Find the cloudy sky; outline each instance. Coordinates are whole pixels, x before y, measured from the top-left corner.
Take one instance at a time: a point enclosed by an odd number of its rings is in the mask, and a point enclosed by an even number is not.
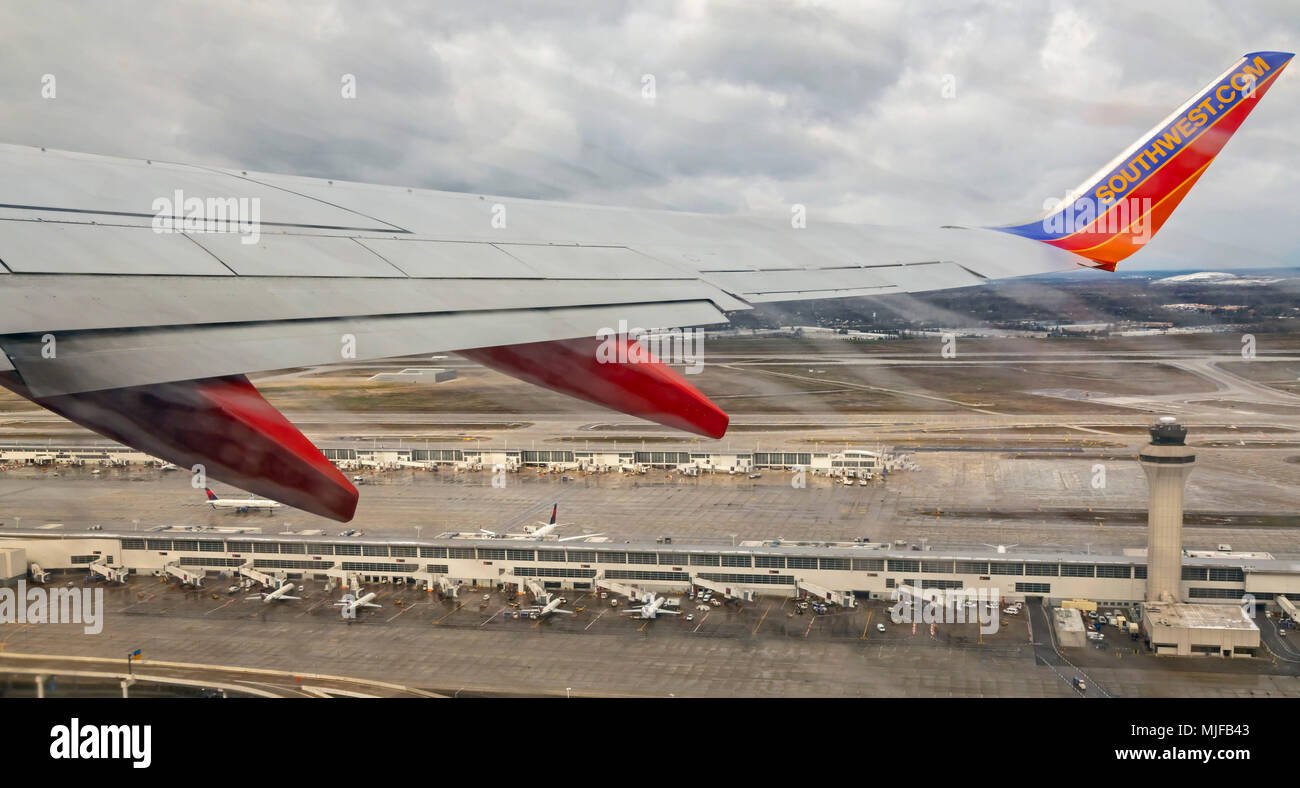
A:
[[[960,3],[684,2],[510,2],[268,3],[9,3],[0,8],[0,142],[433,188],[724,213],[788,213],[790,203],[807,204],[810,218],[881,224],[1005,223],[1036,217],[1045,200],[1075,186],[1249,50],[1300,48],[1300,14],[1293,0],[1230,2],[1080,3],[964,2]],[[1300,67],[1292,64],[1151,246],[1125,267],[1210,268],[1300,264],[1296,201],[1300,188]],[[42,78],[56,77],[57,98],[42,98]],[[355,77],[356,99],[342,98],[345,74]],[[654,100],[645,98],[647,75],[653,77]]]

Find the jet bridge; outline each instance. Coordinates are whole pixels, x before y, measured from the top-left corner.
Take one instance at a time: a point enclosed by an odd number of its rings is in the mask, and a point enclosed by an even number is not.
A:
[[[690,581],[694,586],[712,591],[719,594],[728,599],[736,598],[745,601],[753,601],[755,593],[751,590],[742,590],[733,585],[729,585],[723,582],[707,580],[697,576],[693,576]]]
[[[195,587],[199,587],[203,585],[205,577],[205,571],[189,569],[182,566],[177,562],[165,564],[162,570],[165,575],[173,577],[177,579],[183,584]]]
[[[834,591],[802,579],[796,579],[796,589],[810,597],[815,597],[821,601],[848,608],[856,607],[856,600],[853,593]]]
[[[430,593],[436,588],[445,596],[453,599],[458,597],[459,582],[442,574],[437,574],[422,570],[410,573],[410,578]]]
[[[1279,594],[1274,597],[1278,607],[1289,617],[1293,620],[1300,620],[1300,614],[1297,610],[1297,606],[1291,600],[1287,598],[1285,594]]]
[[[276,588],[283,583],[285,579],[285,575],[282,570],[273,575],[265,573],[253,568],[253,564],[250,560],[235,570],[242,576],[267,588]]]
[[[457,598],[460,584],[444,575],[437,575],[437,582],[441,591],[447,596],[451,598]]]
[[[89,565],[88,569],[93,574],[113,582],[126,583],[130,574],[130,569],[125,567],[117,568],[110,567],[107,563],[100,560]]]
[[[622,595],[631,600],[639,600],[643,598],[644,594],[635,587],[623,585],[615,582],[604,579],[603,573],[598,577],[594,581],[597,587]]]

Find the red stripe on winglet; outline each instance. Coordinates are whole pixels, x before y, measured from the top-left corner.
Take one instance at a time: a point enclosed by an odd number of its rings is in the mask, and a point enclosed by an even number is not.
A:
[[[262,396],[243,375],[95,391],[35,399],[13,375],[0,375],[0,384],[95,432],[186,468],[202,463],[208,476],[296,508],[343,522],[353,519],[358,500],[357,490],[319,450]]]
[[[729,421],[728,415],[673,370],[642,349],[635,340],[623,335],[604,340],[585,338],[520,344],[460,351],[461,355],[510,376],[624,413],[711,438],[720,438],[725,434]],[[647,360],[637,363],[601,363],[597,352],[604,341],[616,342],[617,358],[638,358],[642,353]]]

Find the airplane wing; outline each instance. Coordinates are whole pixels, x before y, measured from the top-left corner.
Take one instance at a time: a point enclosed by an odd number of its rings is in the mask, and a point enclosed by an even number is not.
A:
[[[560,608],[556,608],[549,612],[562,614],[567,615],[575,615],[574,611],[567,610]]]
[[[1081,188],[1071,208],[1029,223],[1004,227],[895,228],[614,208],[365,184],[148,160],[132,160],[17,146],[0,148],[0,384],[98,433],[183,467],[201,466],[213,478],[326,517],[347,522],[356,510],[357,490],[296,428],[262,398],[244,375],[256,371],[453,351],[515,377],[640,417],[715,438],[725,433],[728,416],[668,366],[643,353],[632,329],[725,324],[725,313],[771,302],[926,291],[1086,266],[1109,268],[1134,251],[1134,223],[1113,221],[1130,196],[1157,229],[1290,60],[1287,53],[1250,53]],[[1090,220],[1072,228],[1080,204]]]

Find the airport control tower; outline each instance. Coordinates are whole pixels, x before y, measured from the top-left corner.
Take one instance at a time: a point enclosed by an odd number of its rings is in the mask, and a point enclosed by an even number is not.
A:
[[[1151,442],[1141,450],[1139,457],[1149,485],[1147,602],[1180,602],[1184,486],[1195,461],[1195,455],[1185,443],[1187,429],[1172,417],[1162,417],[1157,424],[1150,427]]]

